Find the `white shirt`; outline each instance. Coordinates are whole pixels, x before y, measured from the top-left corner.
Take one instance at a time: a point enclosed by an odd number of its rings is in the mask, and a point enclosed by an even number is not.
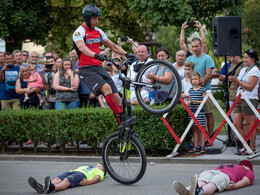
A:
[[[182,81],[182,91],[185,95],[189,95],[189,93],[188,93],[191,87],[192,88],[193,87],[191,83],[190,82],[186,80],[186,79],[185,77]],[[184,98],[185,103],[187,104],[189,99],[188,98]]]
[[[185,78],[184,73],[184,66],[180,67],[182,68],[176,69],[178,71],[179,75],[181,78],[180,77],[181,80]],[[174,65],[174,67],[176,67],[176,63],[178,62],[176,62],[172,65]]]
[[[123,83],[122,80],[119,79],[119,73],[115,74],[113,74],[112,78],[116,86],[118,91],[122,94],[122,87]],[[123,77],[125,77],[123,73],[122,76]]]
[[[134,64],[135,66],[136,62],[133,63],[132,63],[129,70],[127,74],[127,77],[131,79],[129,80],[135,81],[136,79],[137,74],[139,73],[134,71]],[[147,84],[148,80],[148,79],[145,75],[145,73],[142,78],[143,82],[146,82]],[[134,91],[134,89],[135,89],[133,85],[131,85],[130,88],[130,92]],[[147,63],[153,60],[154,59],[148,58],[146,62]],[[140,63],[144,63],[142,62],[140,62]],[[138,63],[139,65],[139,61]]]
[[[244,92],[247,98],[250,99],[257,99],[258,101],[258,92],[259,84],[260,72],[257,66],[255,64],[249,71],[245,72],[248,67],[246,67],[242,68],[239,74],[238,79],[241,80],[242,78],[242,82],[243,82],[247,84],[249,83],[249,80],[250,76],[254,76],[258,77],[258,81],[256,85],[252,91],[249,91],[245,89],[244,88]],[[237,97],[239,93],[239,91],[241,88],[241,86],[239,86],[237,92]],[[244,99],[242,95],[241,99]]]

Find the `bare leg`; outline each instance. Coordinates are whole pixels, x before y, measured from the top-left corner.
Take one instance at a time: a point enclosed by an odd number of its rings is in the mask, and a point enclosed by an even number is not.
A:
[[[99,88],[99,92],[100,90],[104,95],[105,96],[110,95],[108,94],[112,94],[112,90],[109,84],[105,83],[107,84],[105,84]],[[113,94],[118,104],[121,105],[120,97],[118,93],[115,93]]]
[[[205,147],[205,137],[202,132],[199,131],[200,133],[201,138],[200,141],[201,139],[200,143],[201,147]],[[206,128],[207,127],[203,126],[203,129],[206,130]]]
[[[234,122],[233,120],[234,125],[237,129],[242,137],[245,138],[245,135],[243,130],[243,126],[242,121],[243,123],[244,118],[242,113],[234,113]]]
[[[194,143],[194,147],[196,147],[197,149],[198,145],[198,139],[199,139],[198,135],[198,131],[199,131],[197,126],[193,125],[193,129]]]
[[[41,94],[37,92],[36,94],[40,102],[41,102],[42,98]]]
[[[57,184],[55,184],[55,191],[61,191],[67,189],[70,185],[70,183],[68,179],[66,177],[63,181]]]
[[[255,115],[243,115],[246,122],[247,127],[248,131],[250,130],[255,122],[256,118]],[[255,143],[257,134],[257,130],[255,128],[254,130],[250,137],[250,147],[254,152],[255,148]],[[244,131],[245,136],[246,138],[246,135]]]
[[[213,113],[207,113],[205,114],[207,119],[207,124],[208,134],[210,137],[213,133],[214,125],[214,118]]]
[[[217,189],[216,185],[214,184],[216,183],[210,182],[209,183],[205,185],[202,187],[203,191],[203,195],[210,195],[214,193]]]

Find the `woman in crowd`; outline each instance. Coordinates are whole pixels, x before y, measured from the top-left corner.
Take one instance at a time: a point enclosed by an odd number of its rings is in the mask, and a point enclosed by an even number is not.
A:
[[[259,59],[256,51],[249,49],[244,52],[244,61],[245,67],[240,72],[238,77],[234,76],[229,76],[229,80],[233,83],[238,87],[237,94],[238,95],[240,89],[243,89],[246,96],[256,109],[258,105],[258,92],[259,84],[260,72],[256,64]],[[249,130],[251,128],[255,122],[256,118],[254,113],[245,101],[242,95],[234,110],[234,124],[237,129],[244,139],[247,135],[243,130],[243,121],[244,119]],[[255,143],[257,134],[257,130],[255,129],[250,137],[250,146],[251,150],[255,152]],[[241,151],[242,154],[249,155],[249,153],[244,147]]]
[[[26,109],[30,107],[33,107],[38,108],[39,106],[39,100],[37,96],[36,92],[31,92],[33,91],[29,88],[28,87],[28,79],[29,79],[31,74],[29,69],[28,66],[22,66],[20,69],[19,75],[19,79],[17,79],[15,87],[16,93],[19,94],[20,98],[20,104],[22,108]],[[24,103],[25,93],[28,93],[29,95],[29,101],[25,102]],[[40,88],[38,92],[42,91],[40,90]]]
[[[56,98],[55,109],[59,110],[64,109],[71,109],[80,107],[80,103],[77,90],[79,85],[79,76],[73,72],[72,68],[72,64],[69,58],[65,58],[67,59],[64,59],[61,67],[61,71],[56,73],[54,79],[53,84],[54,88],[56,91]]]
[[[60,57],[58,58],[57,58],[55,62],[56,66],[57,69],[60,70],[61,70],[63,62],[63,61]]]
[[[20,102],[21,108],[26,109],[31,108],[29,107],[39,108],[39,104],[40,102],[36,93],[36,92],[33,92],[28,86],[28,79],[29,79],[31,74],[28,66],[22,66],[19,73],[18,78],[16,81],[15,89],[17,94],[19,94],[20,98]],[[33,143],[33,140],[28,138],[28,141],[24,144],[29,145]],[[29,98],[29,100],[25,102],[24,103],[25,93],[27,93]],[[38,92],[40,92],[40,88],[39,90]],[[37,143],[40,144],[40,142]]]

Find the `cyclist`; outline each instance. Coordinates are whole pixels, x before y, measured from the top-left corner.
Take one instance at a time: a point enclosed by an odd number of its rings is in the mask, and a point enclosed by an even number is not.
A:
[[[101,42],[113,51],[128,58],[134,58],[134,55],[126,52],[120,47],[107,38],[104,32],[100,29],[95,26],[98,24],[98,19],[101,15],[101,10],[92,4],[84,7],[82,12],[83,24],[77,28],[73,35],[73,43],[78,55],[79,59],[79,74],[83,79],[83,81],[92,92],[96,95],[103,94],[108,105],[113,111],[117,119],[119,125],[123,126],[131,123],[135,121],[135,116],[129,117],[124,114],[122,107],[120,103],[120,97],[117,89],[111,77],[107,73],[103,67],[101,62],[107,59],[107,55],[100,54],[99,46]]]

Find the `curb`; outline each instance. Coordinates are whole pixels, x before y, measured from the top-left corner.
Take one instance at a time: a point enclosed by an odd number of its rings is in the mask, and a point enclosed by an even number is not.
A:
[[[151,165],[153,165],[157,163],[160,164],[216,164],[231,163],[236,164],[240,162],[242,160],[248,160],[247,157],[243,156],[234,156],[224,155],[220,156],[214,155],[215,156],[209,155],[203,155],[203,158],[202,156],[196,157],[175,157],[168,159],[164,157],[147,157],[147,163]],[[41,161],[62,162],[102,162],[102,160],[101,156],[54,156],[34,155],[0,155],[0,161]],[[260,165],[260,158],[259,156],[257,157],[249,160],[255,165]]]

